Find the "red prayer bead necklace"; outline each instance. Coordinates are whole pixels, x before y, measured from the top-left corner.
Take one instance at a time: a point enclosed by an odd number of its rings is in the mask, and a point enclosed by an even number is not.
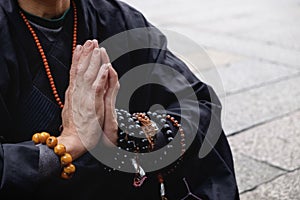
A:
[[[56,101],[61,109],[62,107],[63,109],[64,105],[59,96],[51,71],[48,61],[42,46],[38,37],[24,13],[20,10],[20,14],[27,27],[31,34],[34,40],[39,52],[43,62],[46,74],[48,78],[52,92],[54,96]],[[77,41],[77,10],[76,5],[74,1],[72,1],[74,15],[73,34],[72,52],[72,56],[76,47]]]

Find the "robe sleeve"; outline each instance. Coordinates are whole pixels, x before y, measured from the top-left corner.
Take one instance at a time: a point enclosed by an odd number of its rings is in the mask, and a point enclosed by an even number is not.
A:
[[[14,118],[12,113],[16,105],[17,98],[12,99],[8,98],[12,96],[16,97],[19,93],[19,92],[16,86],[17,82],[12,80],[12,77],[15,72],[15,65],[16,59],[13,58],[14,54],[12,50],[12,46],[8,41],[7,37],[0,37],[2,38],[6,38],[6,40],[1,40],[0,51],[1,52],[0,59],[0,136],[0,195],[17,194],[13,191],[33,191],[42,180],[55,173],[59,176],[59,172],[60,166],[58,158],[51,149],[47,148],[45,145],[37,146],[31,141],[15,143],[11,142],[16,135]],[[0,36],[6,35],[6,26],[0,23],[2,28],[1,27]]]
[[[13,144],[0,144],[0,182],[1,180],[0,189],[0,194],[13,194],[12,191],[20,191],[33,192],[36,188],[40,182],[46,179],[50,176],[59,176],[60,163],[58,158],[53,151],[44,145],[36,146],[30,141]]]

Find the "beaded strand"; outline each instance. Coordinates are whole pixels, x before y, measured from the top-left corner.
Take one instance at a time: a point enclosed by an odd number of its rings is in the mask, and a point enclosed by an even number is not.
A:
[[[155,112],[139,113],[135,113],[131,115],[130,113],[122,109],[121,110],[115,109],[118,117],[120,130],[119,132],[118,147],[129,151],[140,152],[140,148],[137,144],[137,139],[133,136],[137,136],[136,132],[138,132],[140,136],[144,134],[147,138],[143,138],[146,142],[144,148],[151,152],[154,148],[156,136],[156,133],[158,133],[157,127],[157,125],[160,125],[161,131],[166,137],[168,143],[172,141],[174,137],[173,131],[171,129],[170,125],[174,126],[178,131],[181,138],[180,142],[181,146],[181,153],[179,158],[173,166],[165,171],[158,172],[157,177],[158,181],[160,185],[160,192],[162,200],[167,200],[164,182],[164,177],[174,172],[179,165],[183,160],[183,156],[186,150],[185,139],[184,131],[179,123],[175,118],[165,114],[161,115]],[[141,177],[139,173],[136,173],[134,180],[134,185],[137,187],[141,186],[146,176]],[[172,148],[172,145],[167,144],[167,148]],[[146,125],[149,129],[142,128]],[[153,130],[157,130],[157,131],[154,135]],[[137,131],[132,130],[134,129]]]
[[[75,172],[76,171],[76,167],[72,163],[73,160],[71,155],[68,152],[67,154],[66,147],[62,144],[58,144],[58,139],[54,136],[49,136],[51,135],[47,132],[43,132],[39,133],[35,133],[32,137],[32,141],[37,145],[38,144],[46,144],[49,148],[53,149],[55,154],[60,157],[60,160],[61,166],[63,169],[61,173],[61,177],[64,179],[70,179]]]
[[[23,20],[26,25],[32,36],[42,59],[46,74],[49,81],[50,86],[55,99],[60,108],[63,108],[64,106],[58,93],[51,71],[47,58],[39,38],[38,37],[35,31],[28,20],[24,13],[20,10],[19,12]],[[77,10],[76,5],[74,1],[72,1],[74,15],[73,33],[72,53],[72,56],[76,47],[77,41],[77,20],[78,22],[77,15]]]

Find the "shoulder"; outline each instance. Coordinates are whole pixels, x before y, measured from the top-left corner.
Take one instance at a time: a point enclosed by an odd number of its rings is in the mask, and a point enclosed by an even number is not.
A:
[[[6,28],[8,24],[8,16],[14,12],[16,5],[17,4],[13,1],[0,0],[0,31]]]

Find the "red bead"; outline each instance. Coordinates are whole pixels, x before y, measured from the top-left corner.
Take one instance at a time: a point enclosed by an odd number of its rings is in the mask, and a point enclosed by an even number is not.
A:
[[[157,176],[159,183],[163,183],[164,182],[163,178],[161,174],[160,174]]]
[[[35,42],[39,52],[43,61],[44,66],[46,71],[47,76],[50,82],[51,88],[54,95],[56,95],[57,94],[55,86],[53,82],[53,87],[52,85],[53,79],[48,62],[41,44],[37,35],[34,30],[31,26],[26,17],[22,11],[19,11],[21,17],[26,25],[32,36]],[[73,30],[73,34],[72,53],[73,53],[76,47],[77,41],[77,10],[76,5],[74,1],[72,1],[73,7],[74,19]],[[63,109],[63,105],[59,97],[56,97],[56,100],[61,109],[62,107]]]

